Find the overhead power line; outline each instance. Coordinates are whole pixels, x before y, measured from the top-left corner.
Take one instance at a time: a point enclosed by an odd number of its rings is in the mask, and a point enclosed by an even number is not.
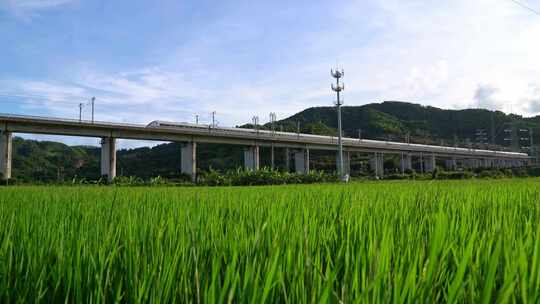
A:
[[[517,0],[508,0],[510,1],[521,7],[530,11],[538,15],[540,15],[540,11],[533,8]]]

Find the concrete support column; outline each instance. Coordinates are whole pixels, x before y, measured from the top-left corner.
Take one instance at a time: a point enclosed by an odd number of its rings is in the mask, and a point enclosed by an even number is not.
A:
[[[274,154],[275,150],[274,145],[272,142],[271,149],[271,170],[275,170],[275,152]]]
[[[370,165],[371,169],[375,172],[376,177],[383,177],[384,175],[384,155],[381,153],[375,153],[373,157],[372,157],[370,161]]]
[[[348,151],[343,151],[343,173],[346,174],[350,175],[350,152]],[[338,157],[335,159],[338,160]]]
[[[424,161],[424,171],[427,172],[433,172],[436,168],[436,163],[435,156],[432,154],[433,155],[425,156]]]
[[[3,180],[7,180],[11,179],[12,171],[12,133],[5,131],[0,131],[0,178]]]
[[[463,163],[464,168],[468,169],[472,169],[476,168],[476,161],[473,159],[465,159],[464,158]]]
[[[403,173],[408,170],[412,170],[412,158],[411,154],[402,154],[401,157],[400,164],[401,172]]]
[[[457,168],[457,162],[455,158],[450,159],[446,160],[445,161],[445,168],[448,170],[456,170]]]
[[[309,155],[309,149],[307,149],[303,150],[295,151],[294,154],[295,172],[301,174],[305,174],[309,173],[310,168],[309,163],[310,162]]]
[[[244,159],[245,169],[248,170],[259,170],[259,163],[260,165],[259,158],[259,146],[253,146],[246,148],[244,151]]]
[[[479,159],[475,159],[474,162],[474,168],[481,168],[483,165],[482,161]]]
[[[286,172],[290,172],[290,150],[289,148],[285,148],[284,156],[285,158],[285,170]]]
[[[116,176],[116,139],[111,137],[103,138],[101,141],[102,148],[101,149],[101,175],[106,176],[109,182],[113,181]]]
[[[197,142],[190,142],[182,144],[181,151],[181,172],[190,176],[192,181],[196,183],[197,175],[197,158],[196,160]]]

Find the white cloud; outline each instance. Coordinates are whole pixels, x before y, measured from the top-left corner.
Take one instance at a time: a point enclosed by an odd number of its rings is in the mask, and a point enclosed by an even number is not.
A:
[[[45,10],[57,8],[79,0],[0,0],[0,10],[4,10],[9,12],[18,17],[26,20],[30,19]]]

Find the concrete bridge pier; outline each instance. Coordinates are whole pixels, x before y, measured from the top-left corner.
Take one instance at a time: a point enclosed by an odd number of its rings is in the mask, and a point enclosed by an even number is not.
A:
[[[101,143],[102,148],[101,149],[101,176],[107,176],[108,182],[112,182],[116,176],[116,138],[108,137],[106,138],[102,138]]]
[[[475,165],[476,165],[476,161],[473,159],[464,159],[463,162],[463,167],[467,169],[472,169],[476,168]]]
[[[294,152],[294,154],[295,172],[301,174],[305,174],[309,173],[310,168],[310,164],[309,149],[302,149],[304,150],[299,150]]]
[[[401,172],[403,173],[408,170],[412,170],[412,158],[411,154],[403,154],[402,152],[401,157],[400,164]]]
[[[192,181],[196,183],[197,175],[197,164],[196,160],[197,142],[190,142],[182,144],[181,149],[181,172],[190,176]]]
[[[426,156],[424,159],[424,172],[431,172],[435,171],[436,167],[436,163],[435,156],[433,153],[432,155]]]
[[[372,158],[370,160],[370,168],[375,172],[375,176],[379,178],[384,176],[384,155],[381,153],[376,152]]]
[[[290,150],[289,148],[285,148],[284,150],[285,166],[285,170],[286,172],[290,172]]]
[[[7,180],[11,179],[12,163],[12,133],[5,131],[0,131],[0,178],[3,180]]]
[[[350,166],[350,152],[348,151],[343,151],[343,174],[351,175],[349,174],[351,173]],[[336,155],[336,164],[339,159],[338,155],[337,157]]]
[[[448,170],[453,170],[453,171],[457,170],[457,162],[456,158],[451,158],[453,159],[449,159],[445,160],[445,168]]]
[[[247,147],[244,151],[244,165],[246,170],[250,170],[255,171],[259,170],[260,166],[259,146],[250,146],[252,147]]]

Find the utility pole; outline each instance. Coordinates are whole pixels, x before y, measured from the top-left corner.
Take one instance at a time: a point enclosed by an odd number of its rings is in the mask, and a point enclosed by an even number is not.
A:
[[[212,114],[212,128],[215,128],[215,119],[216,111],[213,111]]]
[[[300,138],[300,121],[297,121],[297,137]]]
[[[82,122],[82,110],[84,105],[83,103],[79,103],[79,122]]]
[[[270,120],[271,126],[272,136],[275,136],[275,130],[276,114],[273,112],[271,112],[270,115]],[[271,169],[274,170],[275,166],[274,146],[274,143],[272,140],[271,147]]]
[[[197,113],[195,116],[195,122],[198,126],[199,122],[199,116]]]
[[[362,141],[362,130],[360,129],[359,128],[358,133],[359,141]]]
[[[95,110],[94,112],[95,106],[95,97],[92,97],[91,102],[91,115],[92,123],[94,123],[94,116]]]
[[[343,154],[342,131],[341,110],[341,106],[343,105],[340,94],[345,88],[343,84],[340,83],[340,79],[344,76],[344,72],[343,68],[340,72],[336,67],[336,70],[331,69],[331,76],[336,79],[336,85],[332,84],[331,89],[336,92],[337,98],[335,104],[337,109],[338,121],[338,149],[339,147],[338,156],[338,173],[342,181],[346,181],[346,177],[344,176],[343,159]]]

